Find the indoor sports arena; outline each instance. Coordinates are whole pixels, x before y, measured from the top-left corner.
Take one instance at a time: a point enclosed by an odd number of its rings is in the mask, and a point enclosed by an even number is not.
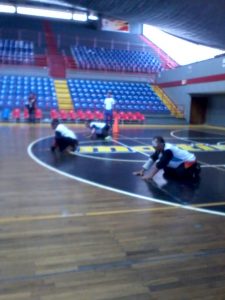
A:
[[[225,60],[224,12],[225,0],[221,0],[219,5],[208,0],[191,2],[186,0],[174,1],[153,0],[95,1],[70,0],[66,1],[15,1],[0,2],[0,167],[0,238],[1,246],[0,299],[7,300],[198,300],[225,299],[225,243],[224,239],[225,229]]]

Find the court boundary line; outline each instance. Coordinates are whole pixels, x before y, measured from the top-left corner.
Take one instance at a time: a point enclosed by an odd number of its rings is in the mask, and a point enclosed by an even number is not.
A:
[[[170,135],[173,137],[178,140],[180,140],[191,143],[191,145],[194,145],[200,143],[195,141],[194,141],[191,139],[179,137],[174,134],[174,133],[179,132],[183,131],[181,130],[183,129],[179,129],[177,130],[172,131],[171,130]],[[223,172],[225,172],[225,170],[220,167],[220,165],[218,166],[214,166],[212,165],[213,168]],[[209,164],[203,161],[199,160],[198,160],[201,164],[202,165],[209,165]],[[217,146],[219,143],[220,142],[217,142]],[[209,143],[208,145],[210,145]],[[222,166],[223,168],[223,165]]]
[[[201,212],[209,214],[221,216],[225,217],[225,213],[220,212],[216,211],[210,211],[206,209],[194,207],[190,205],[183,205],[178,203],[174,203],[162,200],[156,198],[148,197],[128,192],[118,189],[113,188],[102,184],[98,184],[92,181],[84,179],[80,177],[72,175],[57,169],[45,163],[36,157],[32,152],[32,147],[38,142],[44,139],[42,138],[41,138],[34,141],[30,144],[28,145],[27,152],[30,158],[37,162],[40,165],[52,171],[71,179],[100,188],[125,195],[131,197],[137,198],[145,200],[170,206],[178,207],[197,212]]]

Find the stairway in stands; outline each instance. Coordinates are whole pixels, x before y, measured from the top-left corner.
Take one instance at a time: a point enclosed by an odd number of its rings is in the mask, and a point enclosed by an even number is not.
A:
[[[54,82],[56,93],[57,96],[59,109],[62,110],[68,111],[72,109],[73,109],[73,103],[70,94],[68,86],[66,80],[54,80]]]
[[[177,107],[174,103],[164,92],[159,86],[155,85],[151,85],[152,88],[156,94],[161,100],[170,111],[173,116],[177,118],[184,118],[183,112]]]
[[[66,77],[66,73],[65,62],[63,57],[58,51],[56,39],[53,31],[49,22],[45,20],[44,25],[44,29],[47,47],[48,66],[49,68],[49,75],[56,78],[64,78]]]

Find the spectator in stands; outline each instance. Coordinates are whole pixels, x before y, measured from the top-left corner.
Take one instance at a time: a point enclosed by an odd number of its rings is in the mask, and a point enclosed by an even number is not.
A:
[[[86,127],[90,129],[91,132],[90,135],[86,136],[92,139],[101,139],[110,140],[109,132],[110,126],[104,122],[100,122],[88,121],[86,123]]]
[[[200,171],[200,167],[199,163],[197,163],[195,155],[185,150],[183,150],[174,145],[167,143],[166,144],[164,140],[161,136],[157,136],[153,138],[152,145],[154,147],[155,151],[148,160],[143,166],[141,170],[133,173],[133,175],[137,175],[142,176],[142,179],[146,180],[150,180],[157,174],[159,170],[164,169],[164,178],[189,179],[195,179],[199,178]],[[143,174],[149,169],[149,173],[146,175]]]
[[[35,116],[36,100],[37,102],[36,96],[32,91],[28,97],[28,100],[27,107],[29,115],[29,122],[34,122],[35,120]]]
[[[51,123],[52,129],[55,130],[55,138],[54,143],[51,147],[51,151],[54,153],[57,148],[60,152],[64,152],[65,151],[69,153],[71,151],[75,152],[78,146],[78,140],[76,135],[72,130],[68,129],[65,125],[61,124],[60,123],[58,119],[53,119]]]
[[[112,94],[111,91],[109,91],[104,101],[104,106],[105,112],[104,110],[105,123],[111,127],[112,129],[113,121],[113,109],[115,105],[115,101],[113,97],[112,98]]]

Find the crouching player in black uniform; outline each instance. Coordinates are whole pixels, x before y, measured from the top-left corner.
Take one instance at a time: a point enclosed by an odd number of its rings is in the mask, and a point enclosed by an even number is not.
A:
[[[61,152],[65,151],[69,152],[72,151],[75,152],[78,146],[78,142],[76,134],[71,130],[66,127],[65,125],[61,124],[60,123],[58,119],[53,119],[51,125],[53,130],[55,130],[55,139],[54,143],[51,147],[51,151],[53,152],[57,149]]]
[[[200,172],[200,164],[198,163],[194,154],[187,151],[181,149],[174,145],[167,143],[166,144],[164,140],[161,136],[157,136],[153,138],[152,145],[154,147],[155,151],[151,156],[147,162],[143,165],[141,170],[133,173],[133,175],[137,175],[142,176],[142,179],[146,180],[150,180],[157,174],[160,169],[164,170],[164,178],[189,179],[198,179]],[[144,174],[149,169],[149,173],[145,175]]]
[[[101,122],[89,121],[86,123],[86,127],[90,129],[91,131],[90,135],[88,137],[92,139],[101,139],[110,140],[109,132],[110,126],[104,122]]]

